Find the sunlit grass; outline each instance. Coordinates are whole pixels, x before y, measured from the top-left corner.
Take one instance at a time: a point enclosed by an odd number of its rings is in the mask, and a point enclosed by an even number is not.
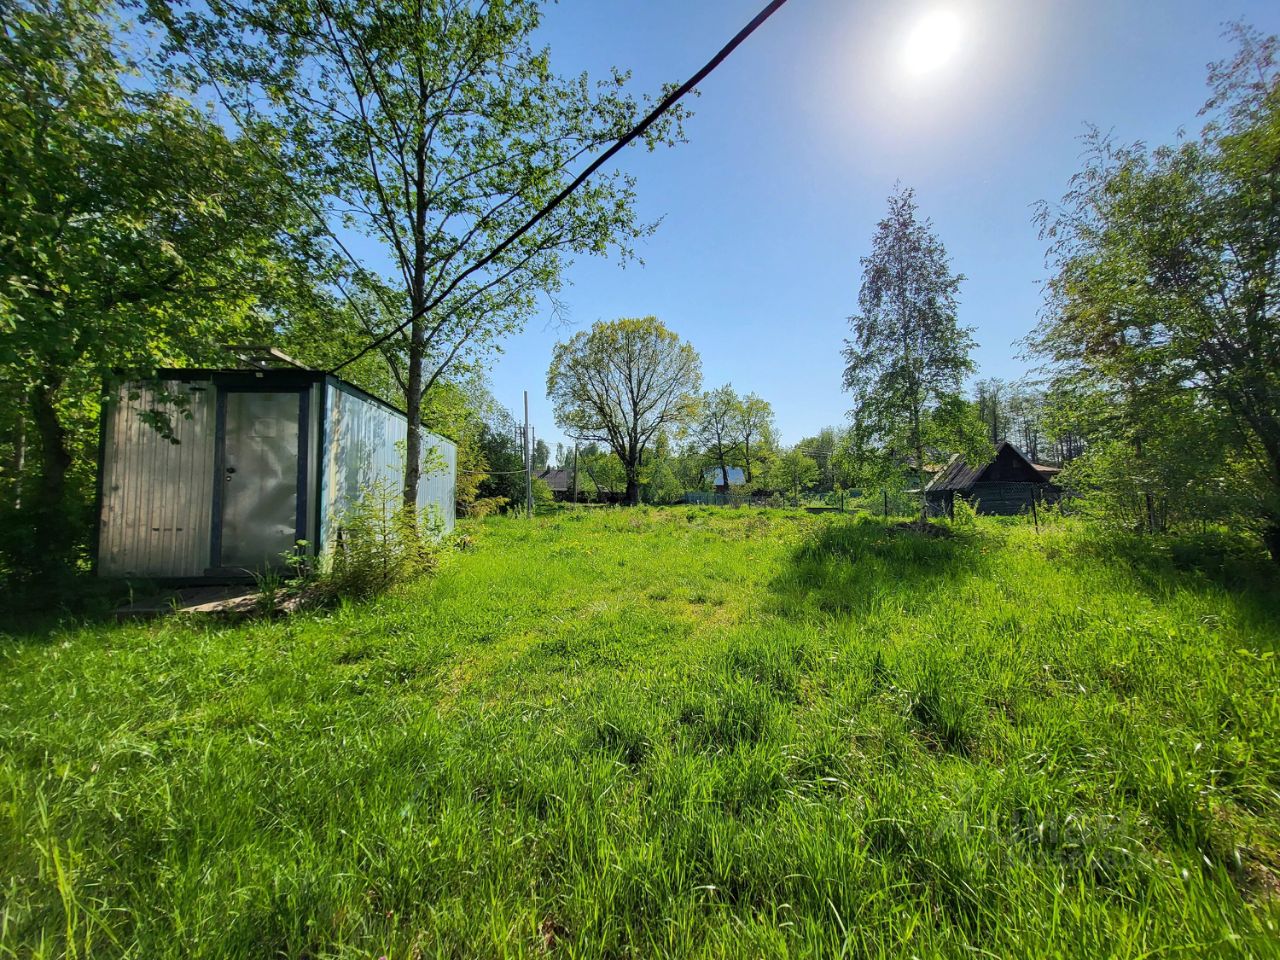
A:
[[[72,628],[0,642],[0,955],[27,956],[762,956],[1252,956],[1276,952],[1280,863],[1279,579],[1233,541],[1154,545],[1101,540],[1073,527],[986,523],[948,539],[927,539],[874,522],[773,511],[683,508],[568,512],[533,521],[499,518],[469,528],[473,546],[447,560],[438,576],[384,600],[320,615],[235,627],[180,623]]]

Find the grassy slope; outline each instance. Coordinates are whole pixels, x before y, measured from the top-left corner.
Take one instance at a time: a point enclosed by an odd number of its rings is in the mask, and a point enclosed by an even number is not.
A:
[[[86,629],[0,643],[0,954],[173,956],[656,955],[1048,956],[1261,955],[1277,944],[1280,829],[1279,584],[1233,592],[1145,553],[1121,562],[1079,534],[989,525],[953,541],[931,541],[866,522],[706,508],[564,514],[536,521],[488,520],[436,579],[372,606],[241,628],[164,624]]]

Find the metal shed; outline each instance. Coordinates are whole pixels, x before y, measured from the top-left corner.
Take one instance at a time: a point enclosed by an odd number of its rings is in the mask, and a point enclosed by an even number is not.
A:
[[[400,489],[408,421],[401,411],[338,377],[297,367],[282,369],[171,369],[158,371],[154,380],[121,384],[103,410],[99,462],[98,574],[107,577],[140,577],[189,581],[236,578],[277,566],[298,541],[306,541],[308,554],[318,555],[333,545],[344,509],[380,480]],[[456,447],[449,439],[423,432],[424,464],[418,499],[450,531],[455,521]]]

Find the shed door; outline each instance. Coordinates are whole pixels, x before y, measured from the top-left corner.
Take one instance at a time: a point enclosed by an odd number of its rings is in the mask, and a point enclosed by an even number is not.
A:
[[[296,392],[264,392],[226,391],[223,429],[220,538],[220,567],[255,571],[282,564],[282,555],[292,549],[300,534],[300,425],[303,413],[303,394]]]

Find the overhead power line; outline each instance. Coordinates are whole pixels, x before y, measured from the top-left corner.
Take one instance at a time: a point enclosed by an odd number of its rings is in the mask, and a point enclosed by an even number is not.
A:
[[[383,345],[440,304],[469,276],[489,265],[553,211],[594,173],[621,150],[640,136],[657,120],[705,78],[784,4],[787,0],[772,0],[698,71],[661,101],[651,112],[596,159],[550,201],[536,212],[521,226],[481,258],[460,273],[437,295],[427,304],[415,311],[400,325],[375,340],[327,372],[336,374],[343,368]]]

